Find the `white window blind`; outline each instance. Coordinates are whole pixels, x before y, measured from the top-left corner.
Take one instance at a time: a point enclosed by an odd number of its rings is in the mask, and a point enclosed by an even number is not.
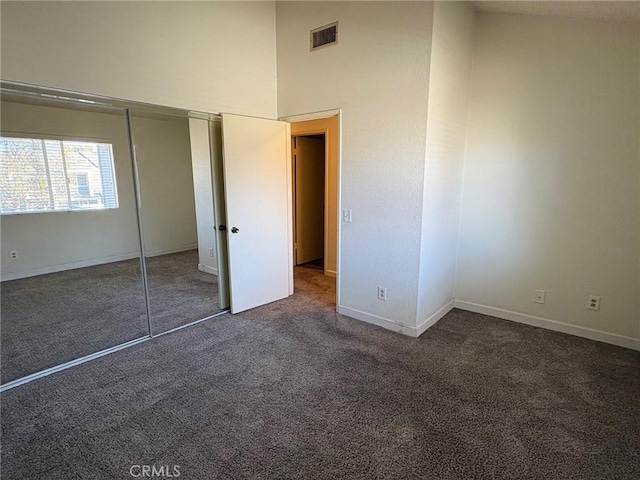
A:
[[[1,136],[0,141],[0,213],[7,214],[65,211],[76,211],[118,208],[118,201],[111,144],[82,141],[9,137]]]

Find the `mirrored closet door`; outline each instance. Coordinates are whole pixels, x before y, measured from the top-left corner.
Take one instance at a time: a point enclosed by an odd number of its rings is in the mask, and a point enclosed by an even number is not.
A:
[[[170,114],[133,109],[130,113],[139,191],[139,208],[145,257],[151,325],[151,333],[155,335],[216,314],[220,309],[216,239],[216,228],[214,216],[213,189],[208,140],[205,155],[201,155],[191,143],[190,120],[185,113],[174,112]]]
[[[209,135],[215,122],[206,117],[195,122],[205,136],[194,134],[188,112],[109,99],[91,97],[22,86],[3,84],[1,92],[0,189],[1,278],[0,291],[1,388],[8,388],[28,377],[115,349],[215,315],[228,304],[228,285],[219,279],[219,260],[226,262],[218,237],[216,212],[225,211],[214,191],[214,166],[211,148],[216,148]],[[192,137],[199,143],[199,148],[192,147]]]
[[[129,147],[125,110],[111,107],[78,105],[69,102],[2,93],[0,156],[1,253],[1,379],[3,384],[39,371],[148,335],[148,324],[142,278],[134,186]]]

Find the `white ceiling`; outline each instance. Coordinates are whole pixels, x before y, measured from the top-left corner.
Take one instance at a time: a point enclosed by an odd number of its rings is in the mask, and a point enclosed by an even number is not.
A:
[[[597,1],[568,0],[560,1],[541,1],[513,0],[511,1],[472,1],[471,3],[477,11],[498,13],[532,15],[559,16],[566,17],[583,18],[640,23],[640,0],[630,1],[603,0]]]

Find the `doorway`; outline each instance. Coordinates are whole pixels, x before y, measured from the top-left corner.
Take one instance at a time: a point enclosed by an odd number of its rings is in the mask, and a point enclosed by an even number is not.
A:
[[[227,238],[230,287],[231,313],[236,313],[287,297],[294,293],[294,285],[302,290],[319,287],[337,303],[338,187],[339,111],[310,121],[308,115],[296,118],[273,120],[222,113],[223,167],[227,224],[223,225]],[[319,251],[294,254],[295,235],[294,166],[294,137],[307,137],[312,145],[316,139],[322,146],[324,137],[324,152],[319,155],[319,161],[307,176],[311,178],[323,177],[314,186],[321,216],[304,215],[321,223],[314,228],[320,234],[311,236],[317,242],[321,242]],[[294,267],[294,263],[305,263],[318,262],[322,268]],[[309,172],[298,172],[299,177]]]
[[[325,178],[325,134],[315,134],[317,135],[292,136],[293,158],[294,251],[294,265],[325,270]]]
[[[338,187],[339,143],[339,113],[332,113],[327,116],[322,116],[309,119],[309,115],[286,118],[290,122],[292,152],[291,161],[293,200],[293,230],[294,264],[309,266],[314,262],[324,275],[330,277],[337,277],[338,255]],[[303,215],[296,215],[296,166],[305,170],[297,172],[298,176],[312,177],[314,190],[308,193],[314,198],[315,214],[309,214],[303,209]],[[315,222],[309,231],[300,232],[298,227],[303,219],[306,222]],[[308,241],[317,242],[312,245],[313,250],[309,254]],[[320,209],[322,224],[317,213]],[[309,178],[302,178],[303,182],[309,182]],[[317,245],[322,237],[322,245]]]

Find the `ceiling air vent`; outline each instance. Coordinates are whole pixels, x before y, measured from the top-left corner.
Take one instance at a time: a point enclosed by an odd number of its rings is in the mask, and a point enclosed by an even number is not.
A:
[[[338,22],[334,22],[334,23],[317,28],[311,31],[311,51],[318,49],[325,46],[332,45],[337,43],[337,30]]]

